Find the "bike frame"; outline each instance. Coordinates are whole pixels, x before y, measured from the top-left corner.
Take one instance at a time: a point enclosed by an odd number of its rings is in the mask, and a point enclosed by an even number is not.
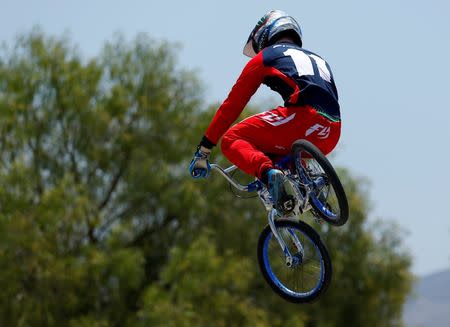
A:
[[[277,216],[281,218],[286,216],[281,214],[273,207],[273,203],[267,187],[258,179],[246,185],[243,185],[236,181],[230,174],[239,168],[234,165],[225,169],[216,164],[211,164],[211,169],[220,173],[233,187],[242,192],[257,192],[260,199],[268,212],[268,222],[272,232],[279,244],[281,249],[285,255],[286,259],[286,265],[289,267],[298,263],[296,259],[290,252],[288,247],[276,228],[274,222]],[[290,155],[277,162],[276,167],[284,172],[295,192],[297,201],[296,205],[291,215],[297,216],[311,209],[309,202],[310,195],[313,186],[302,172],[298,175],[292,173],[288,166],[291,161]],[[304,255],[304,250],[302,245],[296,234],[288,230],[292,241],[300,254]],[[305,195],[301,195],[300,184],[304,191]]]

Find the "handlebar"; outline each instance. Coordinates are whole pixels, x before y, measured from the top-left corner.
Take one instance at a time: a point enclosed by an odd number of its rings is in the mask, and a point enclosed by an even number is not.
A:
[[[229,174],[230,173],[237,169],[238,168],[234,165],[224,169],[220,166],[216,164],[210,164],[211,171],[212,170],[216,170],[222,174],[229,182],[235,182]],[[194,178],[198,178],[202,176],[202,172],[205,169],[197,168],[191,172],[191,176]]]
[[[217,171],[234,187],[240,191],[245,192],[252,192],[258,190],[260,187],[260,182],[258,181],[253,182],[247,185],[242,185],[229,175],[232,172],[238,169],[238,167],[234,165],[231,166],[225,169],[224,169],[220,166],[217,164],[211,164],[211,169]]]

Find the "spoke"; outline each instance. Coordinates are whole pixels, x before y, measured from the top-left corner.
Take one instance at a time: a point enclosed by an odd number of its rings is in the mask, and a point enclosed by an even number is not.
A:
[[[295,269],[293,274],[294,282],[294,288],[295,290],[299,290],[298,281],[297,271]]]
[[[311,264],[307,264],[302,266],[304,270],[305,269],[311,269],[309,268],[313,269],[320,270],[321,268],[322,267]]]
[[[317,274],[304,271],[305,270],[302,270],[302,274],[306,275],[305,274],[308,276],[311,276],[316,277],[317,275]]]
[[[304,287],[304,272],[302,268],[301,273],[302,278],[301,276],[302,290],[306,289]]]
[[[275,236],[272,233],[271,241],[269,244],[269,249],[271,254],[276,254],[276,255],[280,260],[278,261],[283,262],[285,261],[285,256],[278,243]]]

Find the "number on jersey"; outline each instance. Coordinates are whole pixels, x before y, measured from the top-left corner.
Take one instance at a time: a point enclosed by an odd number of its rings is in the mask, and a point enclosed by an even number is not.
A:
[[[296,67],[299,76],[308,75],[314,75],[314,72],[312,60],[315,62],[318,68],[321,78],[330,83],[331,83],[331,74],[329,70],[326,65],[326,62],[321,58],[315,55],[308,55],[300,50],[294,49],[287,49],[283,54],[291,57]]]

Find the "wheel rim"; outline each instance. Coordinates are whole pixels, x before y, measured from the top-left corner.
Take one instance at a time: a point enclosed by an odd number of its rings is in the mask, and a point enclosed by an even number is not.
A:
[[[278,288],[288,295],[299,298],[310,296],[319,291],[323,284],[325,275],[323,258],[319,249],[309,236],[305,234],[300,230],[291,227],[289,228],[286,227],[282,228],[278,228],[278,231],[288,247],[291,254],[295,256],[299,252],[289,236],[289,230],[295,234],[303,246],[304,254],[302,257],[302,262],[292,267],[287,267],[285,256],[272,232],[269,233],[265,239],[263,250],[263,259],[265,268],[269,277]]]
[[[298,156],[296,162],[297,171],[302,170],[305,177],[312,189],[310,196],[310,200],[316,209],[320,210],[323,214],[331,220],[338,220],[340,217],[340,208],[339,201],[334,188],[332,184],[330,183],[327,175],[319,163],[313,158],[309,154],[307,155],[308,159],[303,159],[308,152],[304,151],[301,151]]]

